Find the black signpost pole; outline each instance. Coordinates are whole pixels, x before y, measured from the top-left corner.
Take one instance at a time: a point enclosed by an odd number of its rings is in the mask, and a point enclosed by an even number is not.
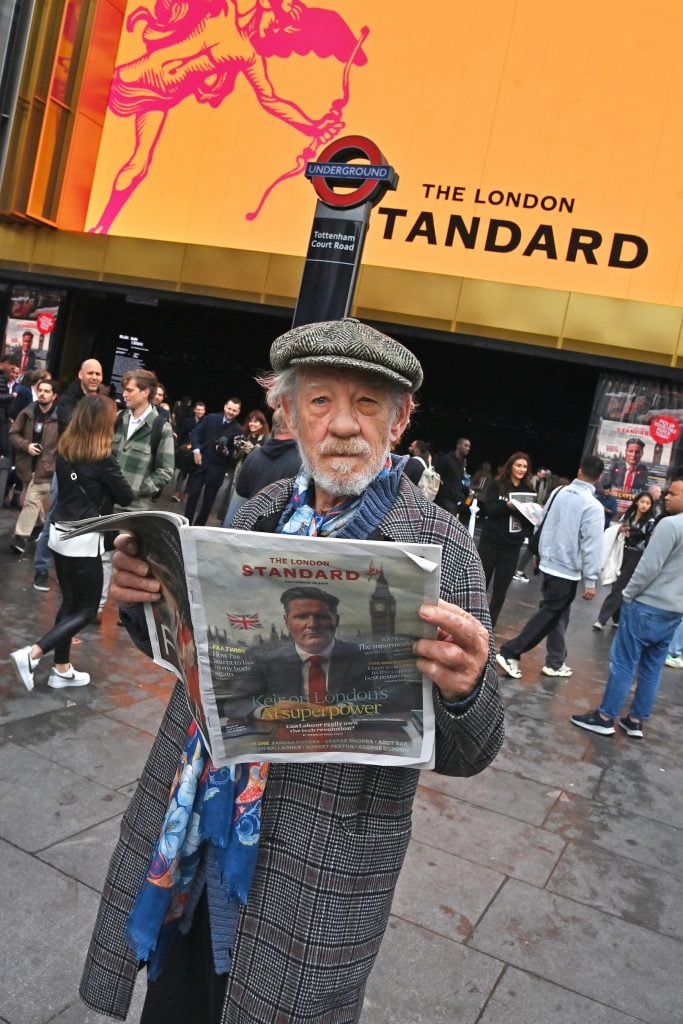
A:
[[[306,260],[292,326],[325,320],[339,319],[348,316],[353,300],[372,204],[367,202],[351,210],[337,210],[318,200],[306,256]]]
[[[318,197],[299,294],[292,326],[348,317],[352,304],[372,207],[379,202],[388,189],[395,189],[399,180],[392,168],[386,164],[377,146],[370,140],[360,136],[350,136],[329,144],[316,162],[308,165],[305,175],[312,180]],[[356,164],[349,161],[359,157],[369,160],[370,164]],[[342,193],[334,191],[335,185],[345,187]]]

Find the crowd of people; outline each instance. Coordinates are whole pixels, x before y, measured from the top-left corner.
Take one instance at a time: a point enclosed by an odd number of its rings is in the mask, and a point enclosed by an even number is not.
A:
[[[413,437],[405,455],[400,454],[422,376],[420,363],[405,346],[354,319],[296,327],[272,343],[271,373],[261,378],[266,405],[243,416],[241,398],[229,395],[220,412],[186,396],[172,406],[153,372],[141,369],[122,376],[119,409],[96,359],[87,359],[60,396],[48,374],[2,368],[8,398],[0,381],[4,453],[13,451],[20,510],[9,546],[24,558],[34,537],[35,588],[49,588],[48,559],[53,558],[62,599],[53,627],[10,654],[19,680],[30,691],[42,657],[53,652],[48,686],[88,686],[91,677],[71,664],[71,645],[80,630],[97,620],[109,593],[136,645],[150,653],[142,606],[160,599],[161,586],[130,534],[68,536],[68,523],[120,509],[151,509],[165,488],[193,525],[228,525],[237,530],[308,536],[438,544],[442,551],[440,601],[417,609],[434,636],[414,643],[418,670],[431,680],[436,732],[435,771],[468,777],[488,767],[504,739],[501,680],[523,678],[522,657],[545,640],[544,676],[570,678],[566,637],[571,607],[583,579],[582,600],[593,601],[602,581],[612,584],[593,627],[600,633],[610,619],[615,627],[605,690],[596,709],[571,717],[574,726],[607,737],[617,724],[629,738],[642,739],[655,704],[663,665],[683,668],[683,468],[671,470],[663,496],[643,489],[621,515],[610,498],[615,473],[596,454],[583,457],[573,480],[533,467],[530,453],[514,450],[495,471],[488,462],[469,472],[470,438],[457,437],[453,450],[433,458],[429,443]],[[359,1018],[365,984],[382,940],[407,842],[418,771],[374,764],[327,763],[231,766],[229,786],[211,764],[180,684],[176,686],[128,812],[112,862],[81,985],[83,1001],[99,1012],[125,1018],[138,968],[146,963],[150,974],[141,1024],[172,1024],[189,1020],[351,1024]],[[497,645],[494,636],[511,585],[527,582],[531,564],[540,577],[540,605],[518,632]],[[192,809],[191,828],[176,838],[177,857],[159,882],[159,839],[176,827],[175,800],[180,784]],[[325,660],[319,656],[296,665],[305,701],[325,685]],[[238,827],[240,807],[248,799],[256,825],[245,853]],[[227,833],[217,837],[210,826],[218,816]],[[344,841],[353,821],[352,844]]]

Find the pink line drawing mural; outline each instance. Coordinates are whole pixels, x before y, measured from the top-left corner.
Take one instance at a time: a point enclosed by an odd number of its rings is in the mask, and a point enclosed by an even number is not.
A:
[[[352,65],[362,66],[368,62],[362,47],[369,30],[363,27],[356,38],[345,20],[333,9],[306,6],[301,0],[156,0],[152,9],[140,5],[127,18],[126,30],[131,33],[142,23],[143,55],[115,68],[108,104],[114,115],[134,118],[134,151],[118,170],[107,203],[92,232],[107,234],[119,213],[147,176],[169,112],[189,96],[217,108],[233,90],[239,75],[245,76],[263,110],[310,138],[293,168],[280,175],[268,186],[255,210],[245,214],[249,221],[258,216],[267,198],[280,182],[303,172],[307,161],[313,159],[319,148],[335,138],[345,125],[340,117],[350,95],[349,77]],[[332,57],[344,65],[341,94],[319,118],[310,117],[296,102],[278,95],[268,74],[268,58],[312,54],[324,59]],[[310,93],[315,94],[315,84],[312,80]]]

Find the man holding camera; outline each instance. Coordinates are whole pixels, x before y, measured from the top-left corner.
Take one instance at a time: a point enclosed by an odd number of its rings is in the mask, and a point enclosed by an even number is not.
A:
[[[198,468],[189,479],[185,514],[192,525],[205,525],[217,494],[227,474],[231,474],[235,467],[234,440],[243,431],[237,419],[241,410],[240,398],[231,397],[225,402],[223,413],[210,414],[203,417],[190,434],[194,463]],[[204,494],[200,510],[195,513],[203,487]]]
[[[45,518],[44,504],[49,495],[51,480],[55,470],[55,460],[59,435],[56,399],[54,384],[51,380],[41,380],[37,387],[37,400],[22,408],[10,428],[10,440],[15,452],[16,472],[26,488],[23,507],[16,524],[15,533],[9,548],[19,554],[25,554],[27,541],[38,522],[43,523]]]

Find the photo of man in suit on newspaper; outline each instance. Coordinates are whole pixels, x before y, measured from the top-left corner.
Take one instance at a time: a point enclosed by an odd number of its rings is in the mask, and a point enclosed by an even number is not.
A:
[[[279,595],[284,613],[284,625],[289,637],[285,642],[255,653],[251,669],[230,684],[230,692],[217,696],[219,714],[225,723],[224,734],[229,736],[239,721],[252,723],[256,731],[268,732],[269,726],[307,723],[312,727],[322,722],[343,720],[355,707],[363,728],[381,727],[389,715],[392,727],[409,720],[411,711],[421,707],[421,684],[419,675],[411,662],[406,666],[396,663],[396,643],[390,651],[368,653],[364,645],[339,638],[336,634],[340,623],[339,599],[326,589],[313,586],[293,586]],[[406,637],[405,651],[398,653],[398,660],[411,657],[412,642]]]

